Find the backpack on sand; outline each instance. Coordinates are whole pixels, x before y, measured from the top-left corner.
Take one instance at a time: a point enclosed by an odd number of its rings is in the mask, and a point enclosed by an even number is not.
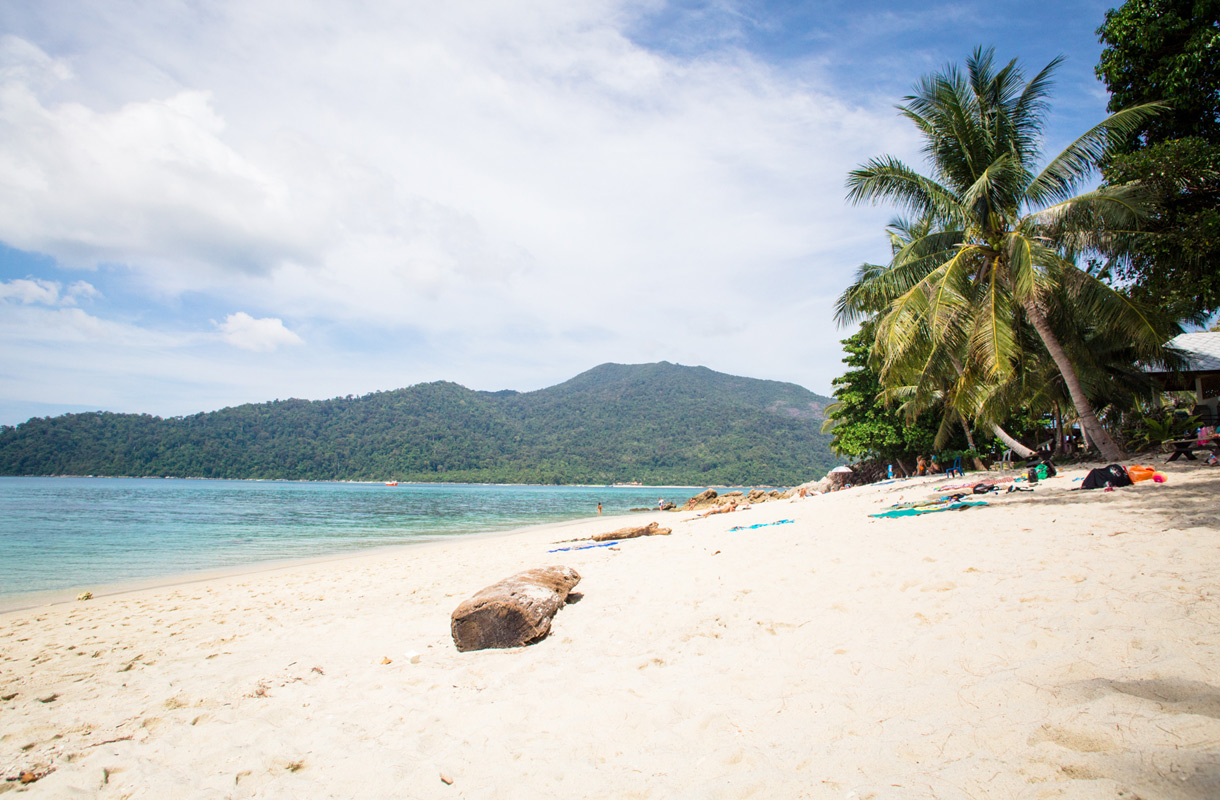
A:
[[[1056,469],[1049,459],[1046,459],[1035,463],[1030,462],[1026,477],[1029,484],[1035,484],[1040,480],[1056,476]]]
[[[1117,464],[1111,464],[1106,467],[1093,469],[1086,476],[1082,482],[1080,489],[1093,489],[1111,487],[1121,487],[1130,486],[1132,482],[1125,468]]]

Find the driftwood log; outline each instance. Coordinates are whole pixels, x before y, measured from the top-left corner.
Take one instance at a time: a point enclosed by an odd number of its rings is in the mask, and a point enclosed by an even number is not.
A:
[[[672,528],[662,528],[654,521],[645,526],[633,526],[619,529],[615,531],[575,539],[563,540],[555,544],[580,541],[594,541],[599,542],[620,540],[657,535],[668,535],[672,533]]]
[[[550,629],[552,617],[566,601],[569,593],[582,577],[569,567],[553,566],[523,572],[485,588],[459,605],[451,616],[451,633],[458,651],[516,647],[529,644],[546,636]]]
[[[643,536],[668,535],[673,531],[668,528],[662,528],[654,521],[645,526],[626,527],[612,532],[592,535],[589,539],[593,541],[606,541],[635,538]]]

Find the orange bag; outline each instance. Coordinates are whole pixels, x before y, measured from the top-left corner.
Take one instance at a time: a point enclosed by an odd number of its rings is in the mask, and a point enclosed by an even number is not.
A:
[[[1142,465],[1133,465],[1127,468],[1128,475],[1133,483],[1142,481],[1152,479],[1157,472],[1154,467]]]

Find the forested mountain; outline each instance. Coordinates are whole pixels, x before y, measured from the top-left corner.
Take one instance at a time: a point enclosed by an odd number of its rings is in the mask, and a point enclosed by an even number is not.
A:
[[[526,393],[473,391],[449,382],[421,384],[398,390],[320,401],[290,400],[245,405],[176,418],[97,412],[32,419],[20,426],[0,428],[0,475],[79,475],[544,483],[613,483],[791,485],[823,474],[835,461],[819,428],[828,399],[791,384],[730,376],[707,369],[662,363],[639,365],[604,364],[554,387]]]

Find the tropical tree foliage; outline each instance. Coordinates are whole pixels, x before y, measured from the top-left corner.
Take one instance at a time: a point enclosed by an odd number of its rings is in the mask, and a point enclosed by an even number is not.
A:
[[[1097,33],[1104,47],[1096,71],[1111,92],[1110,110],[1151,101],[1165,101],[1167,110],[1143,122],[1125,141],[1117,143],[1115,156],[1105,168],[1106,182],[1117,185],[1137,180],[1151,189],[1155,212],[1144,228],[1151,234],[1129,244],[1126,256],[1109,265],[1113,274],[1130,285],[1133,296],[1164,306],[1181,319],[1198,320],[1220,309],[1220,287],[1214,277],[1220,260],[1220,88],[1220,0],[1129,0],[1120,7],[1109,11]]]
[[[835,453],[857,459],[879,458],[901,462],[909,472],[917,457],[936,449],[938,422],[929,415],[913,418],[897,403],[886,403],[880,377],[870,366],[870,355],[874,336],[870,324],[865,324],[859,331],[843,341],[845,355],[842,362],[849,368],[846,373],[833,381],[835,402],[826,408],[827,423],[823,428],[833,435],[831,446]],[[949,443],[941,442],[941,449]]]
[[[1109,110],[1114,111],[1150,101],[1163,101],[1169,106],[1163,113],[1142,122],[1132,132],[1131,140],[1118,144],[1121,152],[1158,142],[1194,137],[1220,144],[1220,34],[1220,0],[1127,0],[1120,7],[1108,10],[1097,34],[1104,47],[1095,72],[1106,84],[1111,95]]]
[[[1022,327],[1028,325],[1061,376],[1081,426],[1107,459],[1119,459],[1123,453],[1097,418],[1094,403],[1051,316],[1055,310],[1070,307],[1076,318],[1103,330],[1120,330],[1140,358],[1153,362],[1164,360],[1163,346],[1173,326],[1077,265],[1088,254],[1114,253],[1119,235],[1135,230],[1147,212],[1146,192],[1137,184],[1115,185],[1079,192],[1115,143],[1128,137],[1159,108],[1148,104],[1119,111],[1089,130],[1039,170],[1042,126],[1055,59],[1027,82],[1016,60],[999,67],[992,50],[979,48],[968,58],[964,72],[953,65],[921,80],[899,111],[919,129],[932,175],[925,175],[889,155],[874,159],[849,174],[849,199],[858,203],[891,203],[916,219],[927,220],[926,231],[898,249],[889,265],[857,280],[869,286],[843,303],[888,301],[878,319],[874,351],[886,385],[921,362],[959,359],[964,392],[986,392],[1016,381],[1028,349],[1022,346]],[[977,393],[965,407],[982,407]]]

